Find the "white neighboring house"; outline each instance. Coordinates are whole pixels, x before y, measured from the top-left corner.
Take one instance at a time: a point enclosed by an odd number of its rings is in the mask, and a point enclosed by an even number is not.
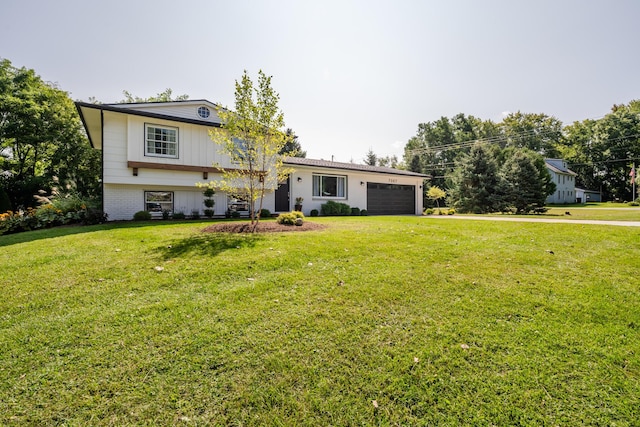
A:
[[[209,137],[208,130],[220,126],[220,119],[215,113],[217,106],[206,100],[118,104],[96,104],[76,102],[76,106],[88,135],[92,147],[102,152],[102,171],[103,209],[109,220],[130,220],[137,211],[148,210],[156,217],[161,217],[163,211],[181,212],[187,215],[204,210],[204,196],[195,183],[220,179],[224,169],[237,169],[238,165],[219,152],[219,148]],[[320,205],[328,200],[343,202],[351,206],[369,210],[373,214],[422,214],[422,185],[426,175],[392,169],[307,159],[287,158],[287,165],[294,168],[295,172],[277,191],[265,195],[262,207],[275,213],[293,210],[296,197],[304,197],[303,211],[307,216],[312,208],[320,210]],[[214,195],[216,216],[222,216],[230,210],[246,211],[247,204],[219,191]]]
[[[545,164],[552,178],[552,180],[556,185],[556,191],[546,199],[546,204],[571,204],[576,203],[576,197],[575,178],[577,174],[569,169],[563,159],[545,159]]]

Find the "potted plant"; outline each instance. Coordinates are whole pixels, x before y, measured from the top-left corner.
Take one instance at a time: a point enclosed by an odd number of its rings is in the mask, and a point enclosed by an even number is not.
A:
[[[298,211],[302,211],[302,203],[304,199],[301,197],[296,197],[295,202],[295,210]]]

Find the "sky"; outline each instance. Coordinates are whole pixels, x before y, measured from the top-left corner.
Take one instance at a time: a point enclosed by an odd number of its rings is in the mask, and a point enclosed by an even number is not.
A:
[[[171,87],[174,95],[187,94],[190,99],[205,99],[229,108],[234,106],[234,83],[246,70],[255,82],[259,69],[271,76],[288,127],[293,129],[309,158],[361,163],[370,149],[380,156],[396,155],[401,159],[405,143],[416,133],[419,124],[462,113],[499,122],[508,112],[545,113],[566,123],[605,116],[614,104],[625,104],[640,97],[640,24],[640,1],[634,0],[315,0],[198,0],[98,0],[0,0],[0,58],[9,59],[14,66],[33,69],[46,81],[55,83],[75,100],[88,101],[91,96],[103,103],[121,102],[124,90],[140,97],[153,96]]]

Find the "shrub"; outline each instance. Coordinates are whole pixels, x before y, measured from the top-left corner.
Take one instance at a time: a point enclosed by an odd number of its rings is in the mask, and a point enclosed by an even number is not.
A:
[[[171,214],[172,213],[168,210],[166,209],[162,211],[162,217],[164,220],[168,220],[170,218]]]
[[[448,208],[447,215],[454,215],[456,212],[454,208],[450,208],[449,210]]]
[[[429,208],[424,210],[423,215],[432,215],[434,213],[434,209],[433,208]]]
[[[191,213],[191,218],[194,219],[200,219],[200,212],[196,210],[193,210]]]
[[[151,220],[152,216],[150,212],[142,210],[143,211],[139,211],[134,214],[133,219],[135,221],[144,221]]]
[[[317,217],[319,215],[319,211],[316,209],[312,209],[310,212],[310,216],[313,217]]]
[[[231,217],[234,218],[240,218],[240,212],[236,211],[232,211],[231,213]]]
[[[184,220],[186,217],[185,213],[183,212],[174,212],[172,216],[174,220]]]
[[[215,212],[214,209],[204,209],[204,214],[207,218],[211,218],[213,217]]]
[[[215,203],[214,199],[209,198],[205,198],[203,204],[204,202],[205,207],[210,208],[212,208],[215,204]]]
[[[350,206],[346,204],[333,201],[329,201],[321,205],[321,209],[322,215],[328,216],[349,215],[351,214],[351,210]]]
[[[354,216],[359,216],[360,214],[360,209],[357,207],[352,207],[351,210],[351,215]]]
[[[367,210],[365,209],[363,209],[360,211],[360,215],[363,216],[367,216],[368,214]]]
[[[629,202],[628,205],[631,206],[640,206],[640,202],[634,201],[633,202]]]
[[[271,217],[271,212],[267,209],[261,209],[260,211],[260,215],[259,215],[261,219],[263,218],[267,218]]]
[[[280,214],[277,219],[278,224],[291,225],[302,225],[304,220],[304,216],[302,212],[296,211],[292,211],[292,212]]]
[[[210,198],[214,196],[215,194],[215,192],[213,188],[208,187],[203,191],[203,195],[207,198]]]

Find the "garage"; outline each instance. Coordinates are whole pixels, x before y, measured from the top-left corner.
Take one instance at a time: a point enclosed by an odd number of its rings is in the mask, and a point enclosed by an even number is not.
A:
[[[370,215],[392,215],[409,214],[414,215],[416,212],[416,205],[415,186],[410,185],[386,184],[367,182],[367,210]]]

